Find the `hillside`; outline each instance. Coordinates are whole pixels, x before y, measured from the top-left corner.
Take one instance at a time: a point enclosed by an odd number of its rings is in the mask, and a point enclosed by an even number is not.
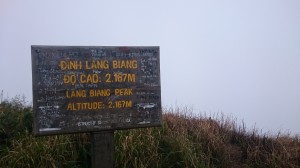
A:
[[[294,137],[279,134],[275,137],[264,135],[259,135],[255,129],[251,132],[247,132],[244,125],[238,125],[235,121],[224,116],[213,118],[190,115],[183,110],[170,110],[164,110],[163,119],[163,126],[158,128],[135,129],[129,130],[115,131],[115,167],[134,167],[138,168],[145,167],[232,167],[300,167],[300,142],[299,137]],[[36,137],[32,137],[32,111],[31,107],[26,106],[18,101],[5,101],[0,104],[0,167],[90,167],[90,141],[89,134],[63,135],[58,136]]]

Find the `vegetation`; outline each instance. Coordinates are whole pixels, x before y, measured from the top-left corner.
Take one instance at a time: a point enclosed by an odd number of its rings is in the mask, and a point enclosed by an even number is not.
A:
[[[187,110],[164,110],[162,127],[115,131],[115,167],[141,168],[148,167],[211,167],[300,167],[300,142],[299,137],[279,134],[277,137],[259,134],[257,130],[247,131],[244,124],[238,125],[235,120],[221,116],[212,118],[203,116],[196,116],[188,113]],[[20,99],[13,99],[13,100],[1,102],[0,107],[0,167],[90,167],[90,140],[89,134],[81,134],[37,137],[32,136],[32,125],[33,117],[31,107],[24,105]]]

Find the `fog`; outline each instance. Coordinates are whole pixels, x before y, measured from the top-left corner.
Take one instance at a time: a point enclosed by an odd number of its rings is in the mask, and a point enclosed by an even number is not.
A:
[[[164,107],[188,107],[193,109],[195,113],[205,113],[210,114],[223,113],[228,116],[232,116],[244,121],[248,127],[256,126],[264,132],[289,132],[293,134],[300,134],[300,8],[300,1],[290,0],[240,1],[236,0],[222,1],[184,1],[174,0],[160,1],[156,0],[144,2],[136,0],[120,1],[62,1],[54,0],[45,2],[32,0],[27,1],[9,0],[1,0],[0,5],[0,91],[2,90],[6,99],[22,93],[27,97],[28,101],[32,100],[31,56],[30,45],[121,46],[160,46],[162,101]]]

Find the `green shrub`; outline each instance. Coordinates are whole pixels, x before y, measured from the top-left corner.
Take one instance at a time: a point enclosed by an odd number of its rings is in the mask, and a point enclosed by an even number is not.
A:
[[[1,109],[0,112],[0,140],[1,144],[0,149],[5,145],[10,145],[10,142],[14,137],[19,136],[25,133],[31,133],[32,129],[33,118],[32,117],[32,110],[30,107],[20,106],[18,103],[17,105],[13,103],[5,101],[0,104]]]

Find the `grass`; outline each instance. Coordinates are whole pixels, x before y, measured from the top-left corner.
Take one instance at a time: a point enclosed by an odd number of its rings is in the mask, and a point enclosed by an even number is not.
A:
[[[201,168],[210,167],[289,167],[291,168],[300,167],[300,140],[298,136],[285,135],[278,133],[278,136],[269,136],[265,134],[259,134],[257,130],[247,131],[245,124],[237,124],[237,121],[222,115],[210,117],[191,114],[187,109],[165,109],[163,115],[163,127],[125,130],[121,130],[115,131],[114,137],[115,143],[115,167],[130,168],[166,167],[170,168],[193,167]],[[90,167],[90,138],[89,134],[77,134],[40,137],[33,137],[31,132],[32,130],[32,112],[31,107],[25,106],[12,102],[1,102],[0,107],[0,167]]]

